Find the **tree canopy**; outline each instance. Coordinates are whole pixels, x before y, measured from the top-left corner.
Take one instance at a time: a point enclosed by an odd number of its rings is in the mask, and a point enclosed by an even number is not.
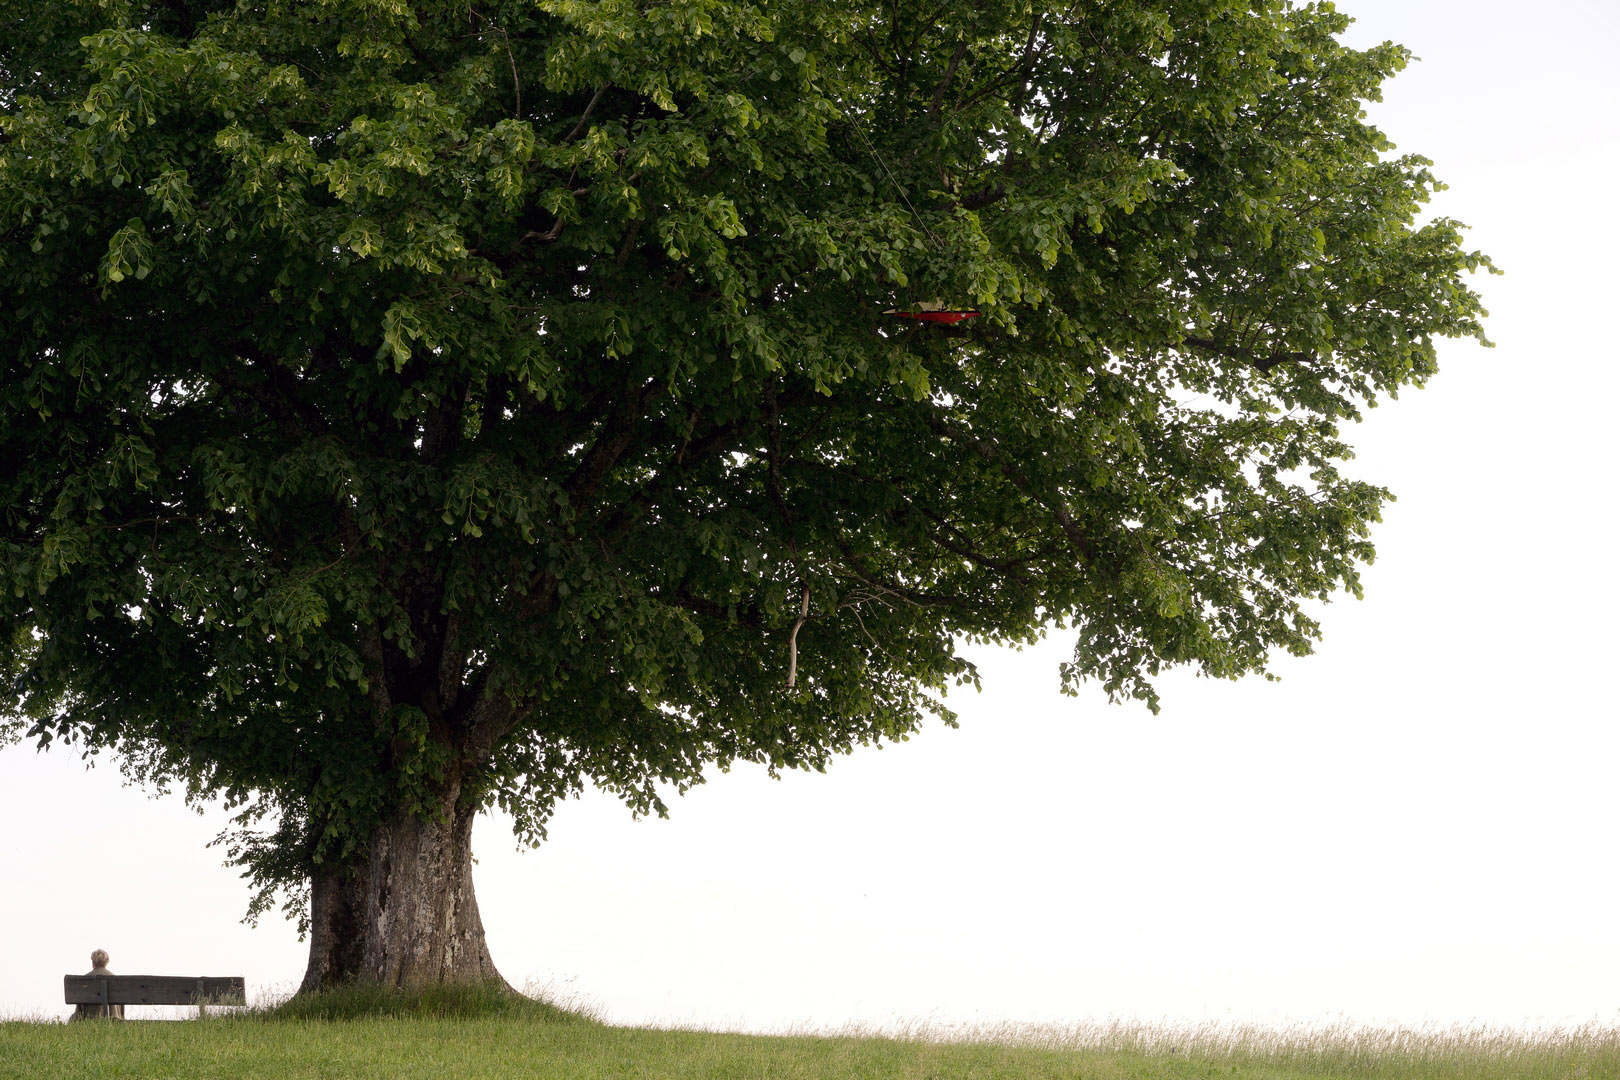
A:
[[[945,707],[947,686],[977,680],[963,643],[1026,641],[1055,626],[1077,642],[1060,682],[1155,703],[1151,677],[1175,664],[1225,678],[1264,671],[1273,652],[1308,653],[1319,629],[1303,605],[1357,585],[1386,490],[1345,473],[1344,423],[1434,374],[1437,337],[1484,335],[1458,222],[1420,217],[1435,182],[1423,157],[1398,155],[1362,111],[1410,55],[1395,44],[1348,50],[1334,6],[1269,0],[999,0],[939,6],[847,0],[194,0],[0,0],[0,566],[10,728],[117,752],[135,777],[225,799],[245,814],[233,852],[262,887],[292,887],[337,868],[366,879],[375,923],[404,829],[500,806],[536,841],[555,802],[591,782],[649,813],[717,762],[818,769],[855,746],[903,738]],[[884,316],[940,300],[981,314],[949,328]],[[405,981],[421,976],[379,960],[367,971]]]

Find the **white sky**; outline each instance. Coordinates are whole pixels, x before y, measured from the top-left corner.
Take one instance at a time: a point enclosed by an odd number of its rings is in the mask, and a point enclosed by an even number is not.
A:
[[[504,975],[590,1000],[619,1022],[662,1020],[766,1029],[809,1024],[1139,1019],[1531,1024],[1620,1020],[1620,859],[1615,858],[1617,726],[1607,662],[1617,646],[1611,421],[1620,390],[1612,310],[1618,134],[1620,9],[1608,3],[1350,0],[1354,44],[1395,38],[1424,58],[1391,84],[1374,117],[1402,148],[1427,154],[1452,186],[1436,209],[1464,220],[1509,276],[1483,279],[1497,350],[1448,346],[1439,378],[1353,431],[1362,474],[1401,496],[1375,535],[1381,557],[1366,575],[1367,600],[1330,606],[1318,656],[1281,664],[1282,684],[1166,678],[1164,714],[1057,695],[1056,667],[1068,645],[982,654],[986,691],[956,698],[964,724],[775,784],[753,769],[722,776],[675,805],[672,820],[635,822],[606,796],[565,805],[544,849],[516,853],[500,819],[479,824],[477,886],[492,950]],[[122,973],[245,974],[252,995],[293,988],[306,952],[284,922],[239,926],[248,892],[206,845],[224,821],[124,786],[110,763],[87,772],[74,754],[8,747],[0,763],[0,1014],[61,1014],[60,975],[85,969],[90,948],[105,947]]]

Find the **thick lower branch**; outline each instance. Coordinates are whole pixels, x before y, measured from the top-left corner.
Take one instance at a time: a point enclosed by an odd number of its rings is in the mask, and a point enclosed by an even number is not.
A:
[[[1308,363],[1319,361],[1316,353],[1305,351],[1278,351],[1268,354],[1258,354],[1251,350],[1217,342],[1211,339],[1189,335],[1183,338],[1183,344],[1230,358],[1250,365],[1262,372],[1267,372],[1285,362]]]

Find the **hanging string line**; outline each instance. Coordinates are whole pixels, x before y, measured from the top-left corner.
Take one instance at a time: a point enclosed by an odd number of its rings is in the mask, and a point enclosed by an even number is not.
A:
[[[837,106],[857,132],[869,153],[882,169],[894,189],[930,240],[937,251],[939,247],[939,241],[926,222],[911,203],[884,160],[877,152],[858,120],[853,117],[841,103]]]

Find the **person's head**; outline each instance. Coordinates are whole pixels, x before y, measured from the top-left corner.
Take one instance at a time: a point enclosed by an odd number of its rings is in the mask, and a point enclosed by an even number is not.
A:
[[[111,959],[109,955],[104,949],[96,949],[91,953],[92,968],[105,968]]]

